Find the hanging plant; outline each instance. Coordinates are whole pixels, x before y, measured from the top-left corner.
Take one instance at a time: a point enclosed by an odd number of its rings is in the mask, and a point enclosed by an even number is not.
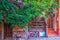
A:
[[[57,4],[56,0],[26,0],[22,1],[22,0],[18,2],[19,1],[10,2],[13,0],[0,0],[0,22],[2,22],[2,19],[4,23],[8,23],[9,24],[10,22],[11,26],[11,27],[15,27],[17,25],[20,27],[24,27],[27,23],[29,27],[29,22],[30,22],[36,17],[37,18],[41,16],[41,15],[47,18],[48,18],[48,14],[45,12],[49,12],[53,14],[54,11],[55,13],[54,9],[55,11],[54,7],[55,5],[57,9],[58,7],[58,2]]]

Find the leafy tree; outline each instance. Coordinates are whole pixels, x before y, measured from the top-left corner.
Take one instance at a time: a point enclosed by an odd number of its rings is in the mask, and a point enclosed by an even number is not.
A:
[[[54,7],[55,5],[57,9],[58,7],[58,2],[57,4],[56,0],[25,0],[21,1],[23,0],[17,1],[19,0],[15,1],[17,0],[0,0],[0,22],[2,22],[6,23],[11,24],[11,27],[15,27],[17,24],[18,26],[23,28],[28,22],[29,25],[28,26],[30,25],[29,21],[30,22],[36,17],[37,18],[41,16],[43,16],[47,18],[48,18],[48,14],[45,12],[50,12],[52,15],[55,11]]]

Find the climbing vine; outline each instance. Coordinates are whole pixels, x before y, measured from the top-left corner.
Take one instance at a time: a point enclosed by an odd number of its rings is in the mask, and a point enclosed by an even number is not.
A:
[[[51,13],[52,15],[56,10],[54,8],[55,5],[57,9],[59,7],[57,2],[55,1],[57,0],[19,0],[21,1],[17,0],[18,1],[14,0],[0,0],[0,22],[2,22],[6,23],[11,24],[11,27],[15,27],[17,24],[18,26],[23,28],[26,24],[27,22],[29,25],[29,21],[30,22],[35,18],[39,18],[37,17],[44,16],[46,18],[48,18],[48,13],[47,15],[46,11]]]

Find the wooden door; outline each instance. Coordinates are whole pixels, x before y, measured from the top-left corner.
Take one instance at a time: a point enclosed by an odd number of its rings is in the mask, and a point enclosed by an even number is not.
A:
[[[0,40],[2,39],[2,29],[3,27],[2,23],[0,23]]]
[[[11,38],[12,36],[12,27],[11,29],[10,24],[4,24],[4,38]]]

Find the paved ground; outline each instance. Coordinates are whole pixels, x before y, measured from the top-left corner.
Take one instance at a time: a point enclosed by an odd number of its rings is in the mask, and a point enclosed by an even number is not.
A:
[[[46,37],[44,38],[36,38],[24,39],[19,38],[21,39],[16,39],[18,40],[60,40],[60,37],[54,37],[50,38]],[[17,40],[15,39],[5,39],[8,40]]]
[[[60,37],[55,37],[57,38],[32,38],[28,40],[60,40]]]

